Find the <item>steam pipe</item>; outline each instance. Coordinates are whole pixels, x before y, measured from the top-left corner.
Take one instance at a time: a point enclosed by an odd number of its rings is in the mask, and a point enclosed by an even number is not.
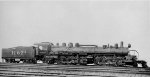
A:
[[[97,45],[78,45],[81,46],[90,46],[99,47]]]

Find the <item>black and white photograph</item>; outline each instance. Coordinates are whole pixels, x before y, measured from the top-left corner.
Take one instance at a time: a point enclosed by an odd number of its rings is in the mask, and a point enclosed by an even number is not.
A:
[[[150,77],[150,0],[0,0],[0,77]]]

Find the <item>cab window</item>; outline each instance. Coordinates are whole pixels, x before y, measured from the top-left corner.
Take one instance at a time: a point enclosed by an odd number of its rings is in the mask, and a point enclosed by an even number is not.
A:
[[[39,46],[39,49],[42,50],[47,50],[47,46]]]

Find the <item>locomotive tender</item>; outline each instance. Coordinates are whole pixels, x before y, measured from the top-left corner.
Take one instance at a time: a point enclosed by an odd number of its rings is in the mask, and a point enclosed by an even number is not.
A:
[[[147,62],[143,60],[138,60],[136,55],[134,55],[128,54],[132,51],[132,52],[136,52],[139,53],[135,50],[130,50],[129,49],[131,46],[131,44],[128,44],[128,47],[124,47],[123,44],[123,42],[120,43],[120,46],[118,46],[118,44],[113,45],[115,46],[109,45],[104,45],[101,47],[100,47],[96,45],[82,45],[78,43],[76,43],[73,47],[73,43],[69,43],[66,47],[66,43],[62,43],[62,44],[60,47],[58,42],[56,45],[51,44],[53,43],[45,42],[41,42],[43,43],[37,43],[32,46],[24,47],[26,46],[21,46],[10,48],[3,48],[2,51],[2,59],[9,63],[18,63],[21,61],[24,63],[37,63],[37,60],[43,61],[44,63],[53,64],[78,64],[83,65],[92,64],[104,66],[129,66],[138,67],[138,64],[141,64],[144,68],[148,67],[147,64]]]

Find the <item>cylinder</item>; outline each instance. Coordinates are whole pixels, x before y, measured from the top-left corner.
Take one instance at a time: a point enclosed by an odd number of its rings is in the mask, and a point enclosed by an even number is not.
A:
[[[123,47],[123,41],[120,42],[120,47]]]
[[[66,47],[66,43],[62,43],[62,46],[65,47]]]
[[[73,47],[73,43],[69,43],[68,46],[69,47],[71,47],[69,48]]]

